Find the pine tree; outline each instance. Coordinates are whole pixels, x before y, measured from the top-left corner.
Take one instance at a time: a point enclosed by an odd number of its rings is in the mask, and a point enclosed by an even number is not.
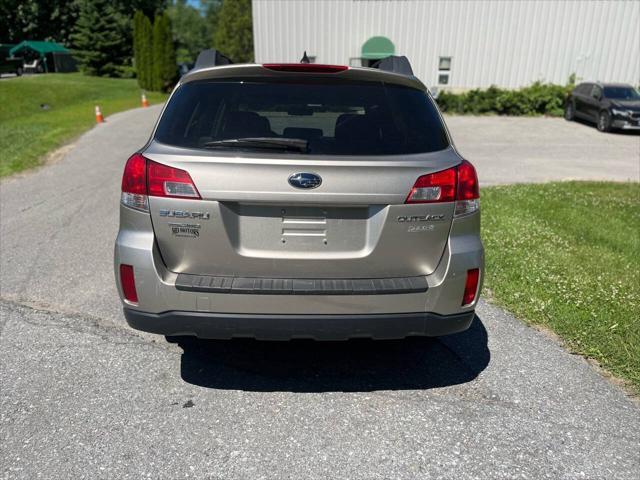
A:
[[[153,90],[164,91],[169,90],[173,84],[175,80],[177,72],[176,58],[170,19],[164,11],[163,13],[156,15],[153,28],[153,77],[152,86]]]
[[[74,55],[77,59],[81,70],[91,75],[110,76],[118,76],[122,74],[122,69],[128,62],[130,58],[130,18],[116,10],[110,0],[79,0],[79,16],[71,38],[75,49]]]
[[[218,11],[216,15],[216,25],[214,35],[214,48],[228,56],[235,62],[252,62],[254,57],[253,36],[251,8],[251,0],[224,0],[222,6]]]

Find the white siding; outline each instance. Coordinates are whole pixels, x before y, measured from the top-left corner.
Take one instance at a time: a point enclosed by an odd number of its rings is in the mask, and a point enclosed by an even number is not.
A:
[[[574,71],[580,79],[627,82],[636,85],[640,83],[640,0],[600,1],[533,1],[479,0],[475,1],[359,0],[253,0],[253,19],[256,62],[298,62],[304,49],[320,63],[348,64],[350,57],[360,57],[362,44],[370,37],[380,35],[388,37],[395,45],[397,54],[408,56],[418,77],[428,85],[436,85],[439,56],[453,57],[449,87],[465,88],[490,86],[519,87],[537,80],[563,84]]]

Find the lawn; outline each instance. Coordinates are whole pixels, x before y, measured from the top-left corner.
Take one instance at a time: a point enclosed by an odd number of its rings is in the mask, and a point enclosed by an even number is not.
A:
[[[529,322],[547,327],[561,336],[572,351],[597,360],[604,368],[628,381],[640,392],[640,183],[563,182],[538,185],[522,185],[491,187],[482,190],[483,236],[487,255],[485,294],[517,316]]]
[[[90,128],[95,124],[94,106],[99,105],[104,116],[120,111],[141,106],[141,92],[135,79],[115,79],[86,76],[78,73],[72,74],[50,74],[0,80],[0,172],[0,176],[4,176],[39,165],[46,153],[59,147]],[[156,93],[148,93],[147,97],[150,103],[163,102],[167,95]]]

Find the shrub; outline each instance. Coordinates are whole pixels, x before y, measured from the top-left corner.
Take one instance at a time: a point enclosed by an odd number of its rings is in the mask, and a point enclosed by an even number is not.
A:
[[[562,116],[564,104],[567,95],[574,86],[575,76],[572,75],[566,85],[545,84],[540,82],[536,82],[529,86],[514,90],[504,89],[494,86],[484,89],[474,89],[464,93],[457,94],[445,91],[441,92],[437,98],[437,103],[443,112],[461,114],[483,114],[494,113],[500,115],[541,115]]]

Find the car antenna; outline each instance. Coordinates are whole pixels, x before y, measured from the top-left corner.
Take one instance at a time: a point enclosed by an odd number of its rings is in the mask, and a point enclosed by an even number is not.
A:
[[[311,63],[311,62],[308,56],[306,51],[305,50],[302,59],[301,58],[300,63],[307,64]]]

